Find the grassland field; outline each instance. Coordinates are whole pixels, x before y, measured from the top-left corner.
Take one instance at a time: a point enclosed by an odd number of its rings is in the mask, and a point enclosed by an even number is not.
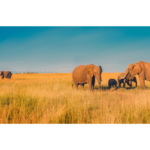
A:
[[[71,73],[48,73],[46,74],[13,74],[12,79],[0,79],[0,123],[21,123],[26,124],[33,123],[37,124],[58,123],[64,124],[64,123],[87,124],[125,124],[150,123],[150,82],[146,81],[145,83],[146,87],[146,90],[141,90],[138,76],[137,76],[138,87],[131,89],[126,84],[126,88],[120,88],[118,89],[112,88],[109,90],[107,89],[108,85],[108,80],[111,78],[117,79],[119,73],[102,73],[102,80],[103,82],[101,91],[98,91],[98,86],[96,82],[94,92],[89,91],[88,85],[85,86],[83,91],[80,86],[77,91],[74,86],[72,89],[72,77]],[[133,88],[135,85],[133,82]]]

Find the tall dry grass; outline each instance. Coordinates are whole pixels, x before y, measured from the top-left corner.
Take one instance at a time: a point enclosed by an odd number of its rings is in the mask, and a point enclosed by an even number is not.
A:
[[[99,92],[96,84],[93,92],[90,92],[87,84],[84,91],[79,87],[78,91],[73,87],[72,89],[72,79],[71,74],[14,74],[11,80],[7,79],[1,80],[0,78],[0,123],[106,123],[150,123],[150,83],[146,81],[146,90],[141,90],[138,80],[138,87],[134,89],[129,89],[127,85],[126,88],[122,88],[118,89],[113,88],[109,90],[106,88],[108,85],[108,81],[111,77],[117,79],[118,73],[102,73],[103,86],[103,90]]]

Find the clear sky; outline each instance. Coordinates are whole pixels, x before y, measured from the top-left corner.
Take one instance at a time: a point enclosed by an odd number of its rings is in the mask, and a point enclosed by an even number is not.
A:
[[[0,27],[0,70],[9,70],[13,72],[72,72],[75,67],[79,65],[93,64],[102,66],[104,72],[124,72],[129,63],[134,63],[141,60],[142,61],[150,62],[150,27]]]

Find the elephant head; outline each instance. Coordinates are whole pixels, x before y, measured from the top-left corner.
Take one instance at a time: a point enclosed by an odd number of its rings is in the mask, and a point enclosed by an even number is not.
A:
[[[93,77],[93,75],[96,79],[100,87],[101,85],[102,78],[101,80],[102,67],[100,66],[91,65],[87,65],[87,69],[88,73],[90,76],[91,77]]]
[[[134,64],[129,64],[129,65],[126,70],[125,73],[126,74],[122,77],[120,78],[122,79],[126,78],[130,78],[137,74],[141,73],[142,71],[143,69],[144,71],[144,66],[142,62],[143,61],[140,61]]]

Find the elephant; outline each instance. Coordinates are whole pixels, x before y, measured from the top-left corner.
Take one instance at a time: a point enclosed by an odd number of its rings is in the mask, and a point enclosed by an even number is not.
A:
[[[121,76],[121,79],[129,78],[127,77],[133,76],[137,74],[139,75],[139,79],[140,83],[142,89],[145,89],[145,80],[150,81],[150,63],[144,62],[145,61],[140,61],[138,62],[137,62],[133,64],[129,64],[125,72],[125,74],[122,78]]]
[[[115,85],[117,89],[117,81],[114,79],[109,79],[108,84],[110,90],[111,86],[113,86],[114,87]]]
[[[124,79],[121,78],[125,76],[125,73],[121,73],[120,75],[119,73],[118,79],[119,87],[121,87],[121,83],[123,83],[123,87],[125,87],[125,83],[127,83],[130,87],[131,89],[132,87],[132,81],[135,82],[137,88],[137,81],[135,76],[134,75],[126,78]]]
[[[75,85],[76,89],[78,89],[78,85],[81,85],[82,89],[84,89],[84,84],[88,83],[89,85],[89,90],[93,91],[95,83],[95,79],[96,77],[99,86],[98,87],[99,90],[101,90],[101,81],[102,67],[100,66],[95,66],[94,64],[90,64],[88,65],[82,65],[78,66],[73,70],[72,75],[73,82],[72,86]]]
[[[0,75],[2,79],[6,78],[11,79],[12,73],[9,71],[2,71],[1,70]]]

